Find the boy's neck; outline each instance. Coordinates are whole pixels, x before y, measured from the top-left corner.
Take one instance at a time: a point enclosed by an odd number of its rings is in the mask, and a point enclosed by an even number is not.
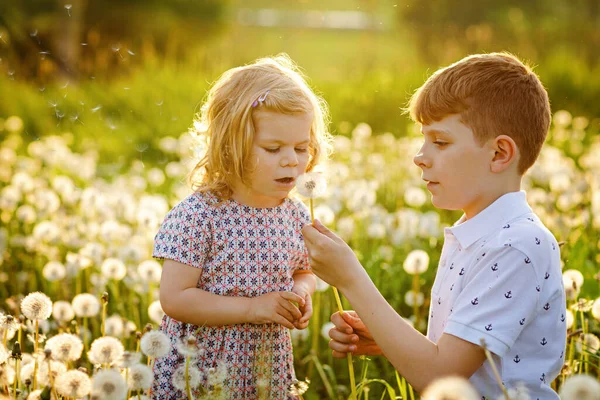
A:
[[[519,179],[488,187],[489,190],[483,191],[481,195],[473,205],[473,206],[468,209],[463,209],[465,216],[465,221],[474,217],[493,203],[499,198],[508,193],[517,192],[521,191],[521,176]]]

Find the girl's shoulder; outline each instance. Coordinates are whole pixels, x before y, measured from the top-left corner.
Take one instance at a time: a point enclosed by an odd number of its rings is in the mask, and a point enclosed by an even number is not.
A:
[[[198,213],[199,212],[209,212],[211,208],[218,204],[219,200],[215,195],[210,192],[201,192],[197,191],[190,194],[173,207],[172,211],[185,213],[188,212]]]
[[[297,216],[301,221],[310,223],[311,219],[309,210],[305,203],[299,199],[295,197],[289,196],[286,201],[289,209],[292,213],[292,215]]]

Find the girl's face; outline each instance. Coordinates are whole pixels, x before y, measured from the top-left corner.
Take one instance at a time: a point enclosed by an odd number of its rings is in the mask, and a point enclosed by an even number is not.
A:
[[[280,204],[294,187],[296,178],[306,172],[309,156],[310,131],[313,119],[312,113],[306,113],[289,115],[268,111],[257,111],[253,116],[255,132],[248,169],[250,173],[247,185],[237,181],[233,190],[233,199],[241,203],[254,207],[274,207]]]

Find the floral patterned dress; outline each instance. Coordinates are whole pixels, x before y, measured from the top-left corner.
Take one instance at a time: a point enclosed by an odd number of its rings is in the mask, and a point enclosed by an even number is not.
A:
[[[287,198],[279,206],[272,208],[255,208],[243,205],[233,200],[220,201],[214,194],[195,192],[177,205],[168,213],[155,238],[153,257],[174,260],[202,270],[197,287],[217,295],[253,297],[276,291],[291,291],[293,284],[293,274],[298,270],[310,270],[308,255],[301,232],[302,226],[310,222],[309,212],[301,202]],[[182,399],[186,395],[172,385],[173,372],[186,361],[177,351],[176,344],[183,337],[196,334],[204,353],[194,361],[202,373],[202,385],[206,387],[215,382],[208,382],[207,369],[225,365],[227,370],[222,386],[225,399],[248,399],[265,398],[278,399],[295,398],[288,394],[288,388],[295,378],[291,341],[288,329],[278,324],[240,324],[224,326],[198,326],[178,321],[165,314],[160,328],[171,339],[172,347],[168,355],[155,361],[154,372],[155,379],[152,390],[152,399]]]

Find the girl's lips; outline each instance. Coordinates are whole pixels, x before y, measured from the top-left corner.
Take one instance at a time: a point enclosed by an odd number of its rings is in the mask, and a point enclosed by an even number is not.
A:
[[[427,189],[430,190],[440,184],[436,182],[428,182],[427,185]]]
[[[276,179],[274,180],[277,185],[284,188],[293,188],[295,185],[295,178],[289,177],[288,178],[284,178]]]

